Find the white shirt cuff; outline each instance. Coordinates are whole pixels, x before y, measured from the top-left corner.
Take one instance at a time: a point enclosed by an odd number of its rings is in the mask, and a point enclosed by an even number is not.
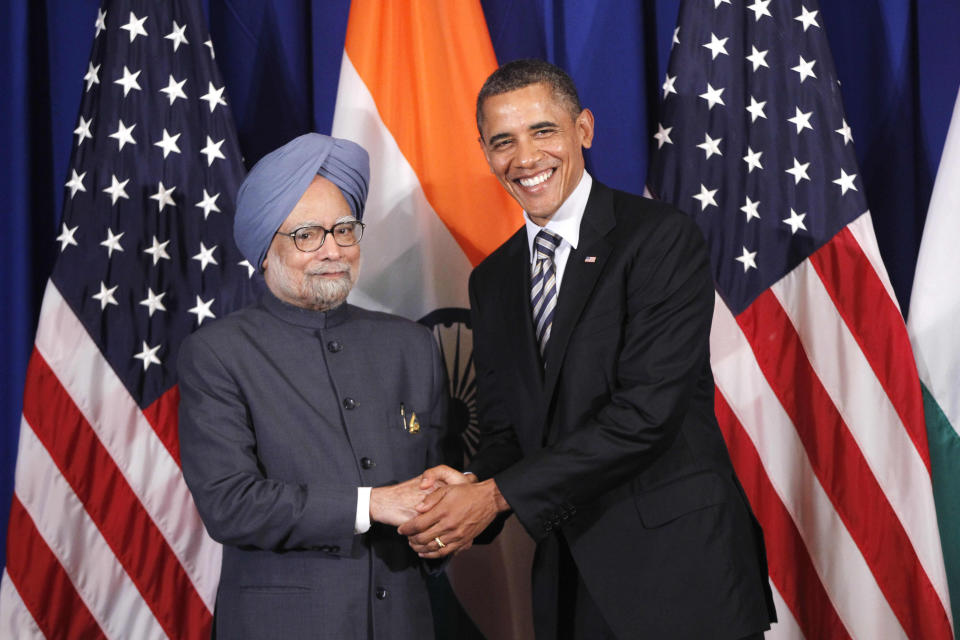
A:
[[[358,487],[358,495],[357,508],[355,522],[355,534],[362,534],[368,531],[371,526],[369,509],[370,505],[371,487]]]

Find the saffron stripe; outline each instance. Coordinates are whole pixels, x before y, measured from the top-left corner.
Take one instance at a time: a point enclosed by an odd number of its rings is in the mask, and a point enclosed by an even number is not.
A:
[[[776,297],[768,289],[736,318],[753,350],[761,369],[796,428],[815,472],[871,569],[880,587],[908,635],[915,638],[949,638],[953,634],[938,595],[915,553],[910,540],[832,401],[809,364],[799,337]]]
[[[38,351],[34,351],[28,370],[24,395],[24,416],[48,451],[141,593],[156,618],[171,637],[200,638],[209,635],[211,615],[177,558],[114,462]]]
[[[850,637],[822,584],[799,531],[769,480],[758,451],[720,391],[715,394],[715,411],[737,474],[764,532],[770,577],[804,635],[809,638],[829,638],[839,640]]]
[[[11,506],[8,534],[7,563],[6,569],[22,600],[44,635],[50,639],[107,638],[92,616],[57,559],[42,538],[18,497],[14,495]]]
[[[497,64],[480,3],[475,0],[424,0],[419,2],[393,3],[376,0],[352,0],[344,50],[373,97],[381,119],[417,175],[427,199],[474,266],[495,249],[522,224],[519,207],[492,177],[477,142],[478,133],[470,114],[474,113],[476,92]]]
[[[455,238],[427,200],[418,177],[381,119],[372,96],[350,61],[345,53],[342,62],[332,134],[357,141],[370,153],[371,177],[365,217],[376,231],[364,237],[364,274],[350,294],[354,304],[417,319],[440,307],[469,307],[466,284],[472,265]]]

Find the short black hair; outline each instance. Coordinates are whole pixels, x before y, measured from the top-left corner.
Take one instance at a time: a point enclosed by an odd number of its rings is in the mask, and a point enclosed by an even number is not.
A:
[[[564,70],[557,66],[540,59],[519,59],[501,66],[488,77],[479,91],[476,104],[476,119],[478,130],[482,138],[482,108],[487,98],[517,90],[535,84],[543,83],[550,87],[556,99],[564,105],[575,120],[583,110],[574,82]]]

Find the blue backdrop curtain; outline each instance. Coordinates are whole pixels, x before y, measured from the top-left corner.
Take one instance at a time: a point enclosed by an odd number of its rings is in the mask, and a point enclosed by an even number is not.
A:
[[[24,374],[30,354],[42,290],[53,263],[73,132],[99,0],[3,0],[0,6],[0,38],[6,54],[0,57],[0,203],[4,224],[0,238],[0,307],[0,541],[4,541],[13,481]],[[906,309],[929,196],[960,80],[960,4],[956,0],[848,0],[821,2],[821,19],[831,44],[881,250],[902,308]],[[642,193],[652,132],[656,130],[657,105],[680,0],[482,0],[495,53],[501,62],[521,57],[545,57],[570,71],[581,91],[583,103],[597,114],[597,137],[588,158],[588,168],[608,185]],[[203,0],[248,167],[269,150],[305,131],[330,132],[350,0]]]

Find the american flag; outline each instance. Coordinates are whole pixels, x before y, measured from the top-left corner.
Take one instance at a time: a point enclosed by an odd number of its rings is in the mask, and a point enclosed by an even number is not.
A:
[[[930,465],[920,388],[905,327],[878,251],[821,15],[816,0],[688,0],[682,4],[665,81],[649,179],[650,192],[690,213],[707,236],[718,294],[710,349],[717,387],[716,411],[738,473],[765,532],[771,582],[776,592],[780,620],[770,637],[845,638],[953,638],[949,602],[931,486]]]
[[[7,565],[0,588],[0,637],[208,638],[220,567],[220,549],[205,533],[179,469],[176,362],[180,342],[199,325],[224,315],[253,295],[257,284],[231,239],[234,197],[244,171],[232,117],[199,1],[106,1],[95,18],[92,54],[82,82],[82,98],[66,185],[65,204],[57,242],[60,254],[47,286],[27,376],[7,548]]]

